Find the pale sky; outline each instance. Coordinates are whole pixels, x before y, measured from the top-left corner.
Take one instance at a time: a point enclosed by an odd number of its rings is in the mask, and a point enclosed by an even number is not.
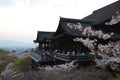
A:
[[[56,30],[58,26],[59,18],[59,16],[69,18],[75,18],[80,19],[90,14],[92,14],[93,11],[105,6],[118,0],[0,0],[0,40],[11,40],[27,42],[32,42],[35,38],[36,40],[37,32],[38,31],[56,31]]]

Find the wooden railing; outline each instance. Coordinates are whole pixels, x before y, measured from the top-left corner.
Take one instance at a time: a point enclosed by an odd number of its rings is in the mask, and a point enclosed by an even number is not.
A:
[[[54,56],[54,58],[67,61],[78,60],[83,61],[90,60],[90,55],[89,54],[79,55],[70,55],[58,53],[57,52]]]
[[[65,59],[69,59],[70,58],[69,55],[58,53],[57,53],[53,56],[55,57],[64,58]]]
[[[30,52],[30,54],[29,54],[32,59],[37,62],[39,62],[50,61],[51,59],[51,55],[50,54],[48,55],[49,54],[44,54],[44,56],[42,52],[36,52],[32,51],[34,52]]]
[[[34,53],[30,53],[31,58],[37,62],[42,61],[52,60],[55,59],[65,61],[69,61],[67,62],[76,60],[81,61],[86,61],[90,60],[90,54],[85,54],[84,55],[82,54],[72,55],[68,54],[70,55],[61,53],[55,53],[53,58],[52,56],[52,59],[48,57],[51,57],[52,55],[47,56],[49,55],[45,55],[43,56],[37,53],[33,52]]]
[[[41,55],[38,54],[34,52],[30,52],[29,56],[34,60],[37,62],[39,62],[41,59]]]

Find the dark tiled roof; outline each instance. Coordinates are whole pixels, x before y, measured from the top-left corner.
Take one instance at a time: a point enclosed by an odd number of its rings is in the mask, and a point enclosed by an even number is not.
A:
[[[111,25],[105,25],[104,22],[98,25],[92,26],[95,28],[93,29],[100,30],[101,30],[105,33],[109,33],[109,35],[112,31],[114,34],[110,37],[113,39],[120,39],[120,23],[113,25],[109,26]]]
[[[77,22],[86,23],[92,23],[96,21],[94,20],[88,20],[78,19],[66,18],[60,17],[60,21],[71,22],[79,23]]]
[[[94,22],[94,21],[83,20],[75,19],[64,18],[60,18],[59,24],[56,32],[54,35],[54,37],[59,37],[64,35],[65,34],[77,37],[89,37],[87,36],[82,34],[82,32],[81,32],[77,29],[73,29],[67,26],[69,25],[66,24],[71,23],[75,23],[73,24],[80,23],[81,23],[84,28],[88,26],[88,25],[92,25],[90,24]],[[102,33],[110,34],[112,31],[114,34],[114,36],[113,34],[111,38],[114,39],[120,39],[120,26],[119,28],[120,24],[119,22],[119,24],[110,26],[104,25],[104,22],[103,24],[95,25],[97,26],[92,26],[92,30],[96,30],[94,31],[98,30],[102,30],[104,32]],[[91,38],[93,38],[92,36]]]
[[[120,1],[116,1],[118,2],[115,2],[109,5],[95,11],[90,15],[82,19],[89,20],[93,20],[97,21],[93,24],[96,24],[94,25],[99,24],[107,20],[111,19],[112,16],[115,15],[116,12],[119,11],[120,11]]]
[[[87,37],[81,33],[83,32],[81,32],[77,29],[70,28],[67,24],[70,23],[75,23],[73,24],[81,23],[83,27],[84,26],[85,27],[91,24],[93,21],[90,21],[77,19],[64,18],[60,18],[59,24],[56,32],[54,35],[55,36],[62,35],[60,34],[65,34],[73,36],[83,37]]]
[[[111,20],[113,15],[115,15],[118,10],[120,13],[120,0],[118,1],[113,3],[102,8],[95,11],[90,15],[82,19],[85,20],[95,20],[95,21],[92,26],[93,27],[95,28],[93,29],[100,30],[101,30],[105,33],[109,33],[113,32],[115,34],[111,37],[114,39],[120,39],[120,23],[114,24],[116,25],[110,25],[112,26],[108,25],[105,25],[105,21],[106,22]]]
[[[36,40],[33,41],[37,43],[38,42],[42,42],[42,41],[51,39],[52,35],[53,37],[54,32],[47,32],[39,31],[37,32],[37,36]]]

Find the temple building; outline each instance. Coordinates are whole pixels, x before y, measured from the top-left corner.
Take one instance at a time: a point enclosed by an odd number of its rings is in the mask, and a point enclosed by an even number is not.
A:
[[[79,42],[75,42],[74,39],[75,38],[77,37],[82,38],[84,39],[88,37],[88,36],[82,34],[82,33],[79,28],[78,30],[76,26],[78,26],[78,25],[82,28],[83,28],[87,27],[91,25],[93,21],[91,21],[76,19],[64,18],[60,17],[60,19],[57,30],[56,31],[53,36],[52,41],[54,44],[54,51],[56,48],[57,52],[54,57],[55,58],[61,60],[68,61],[68,62],[73,60],[77,60],[82,61],[80,60],[84,61],[82,60],[87,61],[89,61],[89,59],[87,59],[87,55],[88,56],[90,51],[87,47],[82,44],[84,43]],[[85,55],[83,56],[80,55]]]
[[[37,62],[41,63],[42,62],[54,61],[59,60],[65,62],[69,62],[74,60],[83,61],[90,61],[89,56],[88,58],[90,50],[85,45],[84,46],[82,42],[76,42],[75,43],[74,38],[79,37],[85,39],[89,36],[83,35],[81,31],[78,30],[76,26],[79,25],[84,29],[84,28],[89,26],[91,25],[93,21],[91,21],[76,19],[64,18],[60,17],[59,23],[56,32],[48,32],[38,31],[36,40],[34,40],[34,42],[39,44],[40,45],[36,48],[35,52],[32,52],[31,56],[34,61]],[[72,26],[73,26],[74,24],[74,27],[69,27]]]
[[[52,37],[55,32],[48,32],[38,31],[37,33],[37,37],[35,41],[34,39],[34,43],[38,43],[39,44],[38,49],[39,50],[45,49],[46,50],[50,49],[52,46],[52,42],[51,41]]]
[[[79,49],[81,52],[85,52],[89,51],[88,48],[86,48],[83,44],[79,42],[75,42],[73,39],[77,37],[86,38],[87,38],[87,36],[82,34],[82,32],[74,26],[75,27],[71,28],[70,25],[76,25],[80,24],[83,28],[88,26],[92,24],[92,22],[91,21],[83,20],[76,19],[64,18],[61,17],[59,23],[58,27],[56,31],[53,36],[52,40],[54,43],[54,48],[60,50],[60,52],[63,51],[67,51],[65,52],[69,51],[73,51],[73,50],[77,52]]]
[[[118,1],[116,2],[111,4],[95,11],[93,13],[82,19],[76,19],[66,18],[60,17],[60,18],[57,30],[54,32],[48,32],[38,31],[36,40],[34,40],[34,42],[39,44],[39,45],[34,52],[32,52],[30,56],[32,57],[33,61],[34,61],[41,64],[41,62],[45,63],[47,62],[51,63],[49,62],[57,61],[58,64],[58,60],[65,62],[76,61],[76,60],[81,62],[82,61],[87,61],[87,62],[92,60],[89,53],[91,52],[89,48],[85,46],[85,44],[84,43],[79,41],[75,41],[75,38],[79,38],[86,39],[94,40],[96,39],[97,41],[95,46],[97,46],[97,44],[106,44],[110,41],[115,41],[120,40],[120,1]],[[102,32],[100,33],[109,34],[110,34],[110,37],[107,39],[97,38],[99,37],[89,35],[89,34],[84,33],[84,31],[87,27],[87,33],[91,33],[90,32],[89,30],[98,31],[99,33],[100,29]]]

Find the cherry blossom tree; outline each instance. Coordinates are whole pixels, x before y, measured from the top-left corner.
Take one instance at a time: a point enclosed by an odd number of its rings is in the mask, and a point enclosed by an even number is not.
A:
[[[95,60],[96,64],[97,67],[104,68],[109,65],[110,65],[110,66],[113,70],[117,69],[115,67],[116,64],[113,66],[113,63],[118,63],[117,64],[117,66],[119,62],[120,64],[120,41],[114,41],[116,42],[109,41],[108,44],[104,45],[100,44],[99,43],[96,47],[97,39],[91,40],[90,37],[95,37],[99,39],[107,40],[107,39],[111,38],[112,34],[113,35],[115,34],[112,32],[109,34],[104,33],[102,30],[96,30],[98,31],[92,30],[92,27],[90,25],[86,27],[83,27],[81,23],[73,24],[75,23],[68,23],[67,26],[72,29],[76,29],[78,30],[84,35],[88,36],[88,38],[84,39],[81,37],[82,38],[77,37],[73,39],[73,41],[78,42],[84,43],[82,44],[87,47],[92,51],[90,52],[94,55],[96,54],[102,58],[100,59],[95,56]],[[113,25],[118,23],[119,21],[120,23],[120,13],[118,12],[116,12],[116,16],[113,16],[110,22],[107,22],[104,24],[109,25]],[[96,49],[97,46],[97,51]]]
[[[115,15],[113,15],[111,20],[109,22],[105,22],[105,25],[112,25],[116,24],[120,22],[120,12],[118,10]]]

